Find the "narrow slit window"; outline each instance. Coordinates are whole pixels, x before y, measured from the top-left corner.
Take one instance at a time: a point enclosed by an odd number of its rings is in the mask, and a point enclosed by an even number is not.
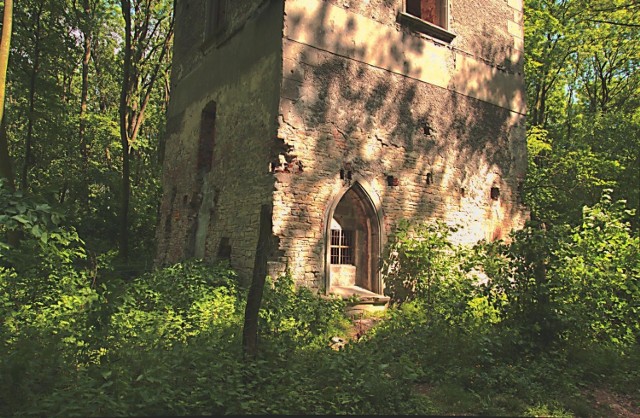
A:
[[[199,174],[202,175],[210,172],[212,168],[215,143],[215,138],[217,109],[216,102],[213,101],[208,103],[202,111],[201,118],[199,142],[197,160],[197,169]]]
[[[349,230],[345,230],[331,229],[331,264],[354,264],[353,255],[353,231]]]

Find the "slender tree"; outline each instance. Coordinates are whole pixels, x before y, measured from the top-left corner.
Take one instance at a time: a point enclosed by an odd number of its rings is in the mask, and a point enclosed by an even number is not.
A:
[[[97,8],[97,4],[90,2],[90,0],[81,0],[80,4],[75,0],[73,0],[73,6],[78,24],[82,32],[82,63],[81,82],[80,105],[78,128],[78,142],[81,159],[81,165],[80,170],[82,181],[80,185],[79,196],[82,205],[89,206],[88,195],[89,178],[90,150],[89,138],[87,134],[87,117],[89,82],[89,74],[92,51],[94,30],[95,24],[94,13]]]
[[[27,132],[24,147],[24,157],[21,180],[21,189],[27,190],[29,183],[28,176],[30,167],[33,162],[33,145],[34,127],[36,120],[36,94],[37,82],[41,67],[41,48],[43,33],[42,17],[44,9],[44,3],[38,3],[34,12],[33,18],[35,19],[33,31],[34,41],[33,60],[31,70],[29,77],[29,91],[27,121]]]
[[[141,127],[145,119],[147,107],[151,98],[157,80],[169,63],[167,59],[172,42],[173,34],[174,16],[171,2],[164,0],[121,0],[122,15],[125,23],[125,40],[119,115],[120,125],[120,139],[122,150],[122,170],[121,185],[119,255],[122,262],[127,263],[129,256],[130,201],[131,197],[131,150],[136,144]]]
[[[0,176],[6,178],[8,186],[13,190],[14,182],[12,164],[8,148],[7,131],[4,116],[6,81],[11,39],[13,18],[13,0],[5,0],[4,3],[2,31],[0,41],[0,135]]]

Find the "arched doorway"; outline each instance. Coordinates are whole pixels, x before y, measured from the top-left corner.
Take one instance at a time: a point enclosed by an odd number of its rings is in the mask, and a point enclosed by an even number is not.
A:
[[[327,227],[325,233],[325,276],[327,293],[350,294],[358,294],[367,293],[382,294],[383,290],[378,267],[381,243],[381,217],[371,197],[359,181],[352,186],[340,192],[327,212]]]

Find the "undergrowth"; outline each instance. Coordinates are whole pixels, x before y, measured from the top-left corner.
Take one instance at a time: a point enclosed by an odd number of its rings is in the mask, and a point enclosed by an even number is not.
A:
[[[479,243],[472,247],[457,247],[448,242],[449,227],[441,223],[415,225],[401,224],[390,238],[383,271],[392,303],[376,326],[338,350],[331,347],[331,337],[347,335],[352,322],[345,314],[344,300],[319,296],[287,275],[267,280],[259,320],[259,356],[250,361],[242,357],[241,340],[246,294],[229,267],[191,260],[128,280],[101,280],[82,268],[82,245],[71,235],[25,238],[25,248],[36,248],[24,264],[13,249],[3,248],[0,262],[0,416],[166,416],[238,414],[359,415],[603,416],[609,413],[593,404],[592,391],[603,389],[638,402],[640,384],[638,338],[638,239],[628,230],[622,207],[604,198],[600,205],[585,210],[583,226],[547,231],[532,224],[512,237],[512,242]]]

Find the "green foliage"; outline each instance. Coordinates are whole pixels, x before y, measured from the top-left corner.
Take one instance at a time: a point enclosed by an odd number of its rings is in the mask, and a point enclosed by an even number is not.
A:
[[[566,300],[574,287],[567,282],[542,288],[520,279],[534,273],[538,257],[546,260],[548,281],[559,277],[560,255],[589,254],[613,236],[621,252],[610,260],[627,260],[634,269],[633,241],[626,242],[628,227],[622,206],[604,198],[600,206],[585,210],[585,227],[552,235],[538,228],[515,236],[513,243],[481,243],[473,248],[455,249],[459,256],[428,265],[430,272],[419,271],[418,252],[411,253],[412,276],[393,270],[394,277],[433,277],[428,292],[421,282],[415,288],[422,289],[390,307],[381,323],[337,351],[330,347],[330,336],[346,336],[343,300],[321,297],[304,287],[296,287],[290,275],[267,281],[260,317],[260,356],[251,362],[243,359],[240,342],[246,291],[237,288],[235,274],[224,265],[211,266],[197,261],[178,264],[128,281],[111,280],[97,287],[79,267],[66,269],[63,276],[46,276],[50,287],[36,294],[15,291],[32,279],[6,267],[0,271],[0,305],[2,312],[0,371],[0,416],[84,416],[252,414],[339,415],[408,415],[475,414],[527,416],[545,412],[566,416],[595,414],[584,390],[594,384],[606,385],[631,396],[640,382],[635,366],[640,351],[629,339],[611,340],[621,328],[611,327],[608,334],[592,331],[587,340],[576,340],[582,328],[569,335],[564,327],[559,339],[545,350],[532,350],[540,335],[523,331],[532,325],[527,315],[548,311],[567,323],[564,310],[577,303]],[[420,247],[412,241],[431,242],[423,256],[453,253],[446,226],[412,228],[437,237],[421,240],[415,235],[402,238],[411,250]],[[601,287],[577,288],[575,292],[591,292],[591,301],[613,299],[595,270],[609,271],[604,258],[591,268],[592,283]],[[617,302],[619,309],[610,324],[623,319],[633,328],[632,313]],[[587,312],[576,308],[569,318],[596,315],[600,325],[604,324],[608,313]],[[568,264],[561,277],[583,273],[582,263]],[[550,239],[560,241],[543,254],[537,251]],[[404,246],[396,242],[396,261],[403,258]],[[548,306],[541,310],[542,295],[548,296]]]
[[[625,121],[623,115],[600,115],[591,120],[582,122],[581,126],[575,129],[589,129],[589,133],[583,133],[585,143],[562,144],[559,140],[553,139],[549,131],[536,127],[529,129],[527,139],[528,144],[529,170],[524,190],[525,194],[525,201],[529,204],[533,217],[550,225],[568,223],[576,225],[581,221],[581,206],[596,204],[603,191],[614,188],[608,192],[617,198],[627,200],[631,208],[638,209],[638,188],[634,187],[640,173],[637,158],[638,142],[627,138],[627,147],[617,143],[621,137],[634,138],[637,127],[632,127],[630,121]],[[607,126],[602,126],[603,120],[607,120]],[[613,123],[614,118],[620,118],[617,122]],[[620,137],[616,135],[616,131],[620,131]],[[585,126],[592,123],[596,126]]]
[[[125,284],[115,303],[117,309],[112,313],[109,326],[113,338],[109,344],[125,346],[131,349],[141,349],[153,347],[170,348],[177,342],[185,342],[191,337],[212,331],[236,318],[239,313],[235,274],[222,266],[210,267],[198,261],[168,267],[157,272],[145,274]]]
[[[17,188],[26,195],[34,194],[45,197],[44,201],[60,209],[85,243],[86,250],[92,257],[111,250],[117,243],[118,211],[121,205],[122,187],[120,130],[118,124],[122,77],[124,28],[118,2],[53,0],[46,2],[27,0],[15,10],[10,64],[7,76],[7,95],[4,126],[14,169]],[[158,153],[165,122],[165,113],[168,96],[163,83],[155,82],[151,87],[143,116],[136,128],[138,135],[130,153],[131,200],[130,233],[137,238],[131,245],[132,260],[147,260],[153,258],[160,171]],[[149,35],[159,42],[169,39],[166,25],[172,12],[171,2],[154,0],[153,18],[151,22],[144,21],[146,6],[133,2],[141,17],[136,33]],[[166,67],[170,61],[170,53],[160,60],[155,43],[147,43],[139,52],[152,53],[152,57],[134,57],[137,73],[146,80],[137,84],[145,88],[150,87],[149,68],[161,60],[158,81],[167,76]],[[118,267],[119,272],[129,271],[137,274],[151,269],[151,263],[138,262]],[[85,85],[82,71],[85,54],[85,38],[91,43]],[[134,107],[139,111],[144,97],[141,93]],[[143,30],[145,23],[154,25],[155,30]]]
[[[450,233],[455,230],[441,221],[427,222],[413,225],[406,221],[401,221],[390,238],[387,251],[382,263],[383,278],[385,282],[385,291],[392,299],[392,303],[399,304],[410,301],[415,301],[423,306],[431,319],[436,319],[458,324],[465,323],[469,325],[477,319],[496,316],[494,310],[488,303],[488,299],[481,293],[475,283],[484,279],[473,269],[475,260],[471,251],[467,248],[455,246],[449,240]]]
[[[630,347],[640,339],[640,325],[637,320],[640,310],[640,238],[632,233],[629,221],[634,214],[634,210],[628,210],[624,201],[613,201],[608,194],[604,194],[598,205],[583,208],[583,224],[572,229],[571,233],[556,252],[557,263],[554,267],[554,280],[553,297],[562,301],[561,310],[565,319],[567,331],[573,340],[587,338],[598,342]]]
[[[88,281],[76,280],[71,287],[64,279],[66,292],[41,298],[37,316],[29,305],[9,321],[3,321],[3,342],[0,369],[6,378],[0,384],[0,415],[92,416],[153,415],[263,414],[392,413],[396,411],[425,411],[429,403],[401,386],[409,380],[392,378],[391,370],[350,348],[337,352],[328,347],[328,337],[335,332],[344,332],[345,319],[342,301],[323,298],[304,288],[296,289],[290,277],[284,276],[268,284],[260,322],[263,348],[261,359],[247,364],[242,358],[239,341],[245,296],[237,291],[234,273],[223,266],[209,266],[195,261],[169,267],[122,284],[113,281],[94,291]],[[21,276],[3,270],[2,301],[7,313],[21,311],[6,285],[8,281],[21,281]],[[60,321],[62,305],[66,322]]]
[[[639,155],[640,101],[637,100],[640,81],[637,58],[640,53],[637,31],[640,20],[640,13],[623,0],[573,0],[558,2],[532,0],[525,3],[525,70],[529,113],[528,130],[529,165],[525,189],[526,201],[534,218],[549,224],[565,224],[578,225],[581,221],[581,208],[585,205],[592,206],[597,203],[604,189],[613,189],[612,197],[626,201],[637,212],[632,226],[638,228],[640,162]]]
[[[562,341],[574,344],[611,344],[621,349],[634,345],[640,336],[640,331],[634,318],[638,312],[640,265],[638,236],[633,234],[629,223],[635,212],[626,208],[624,201],[613,202],[610,196],[605,193],[598,204],[583,209],[583,223],[576,226],[558,225],[548,230],[542,225],[534,223],[515,233],[511,244],[497,246],[501,255],[509,260],[508,267],[499,269],[483,287],[506,324],[519,335],[521,342],[546,347],[548,343]]]
[[[90,312],[100,300],[99,294],[90,286],[91,282],[88,272],[77,268],[78,263],[86,256],[81,242],[74,230],[60,225],[61,216],[48,205],[22,196],[20,192],[12,193],[0,187],[0,212],[5,221],[2,228],[3,233],[21,232],[19,243],[4,243],[0,249],[0,344],[1,350],[0,373],[3,377],[1,402],[9,409],[29,405],[42,389],[51,390],[70,376],[75,368],[95,360],[95,353],[90,344],[93,328]]]
[[[637,321],[640,242],[629,225],[635,212],[604,193],[598,204],[583,209],[583,222],[578,225],[555,225],[552,229],[534,221],[512,235],[508,242],[480,242],[472,248],[458,248],[456,253],[447,241],[446,226],[437,223],[410,228],[404,223],[391,238],[391,255],[384,266],[393,266],[385,277],[385,283],[400,300],[389,313],[390,318],[368,341],[368,349],[381,354],[379,361],[401,367],[406,358],[409,363],[406,372],[419,387],[426,387],[433,405],[454,414],[471,410],[476,413],[532,415],[544,410],[563,416],[599,415],[585,396],[587,387],[615,386],[624,393],[638,395],[629,385],[638,386],[639,378],[632,363],[637,356],[640,337]],[[457,284],[433,286],[453,281]]]
[[[206,415],[221,401],[230,408],[237,394],[233,392],[233,382],[242,385],[239,350],[238,332],[241,322],[242,304],[236,292],[234,273],[223,267],[193,262],[173,266],[130,282],[94,288],[82,271],[66,270],[63,275],[38,278],[49,283],[46,291],[35,294],[15,291],[35,283],[11,270],[1,269],[0,296],[2,312],[0,371],[5,378],[0,384],[0,415],[21,415],[74,416],[140,414],[164,414],[168,411],[178,414],[190,411]],[[215,388],[220,399],[210,399]],[[200,410],[202,404],[209,406]]]
[[[0,233],[4,239],[0,243],[0,249],[6,250],[10,247],[7,235],[13,232],[22,232],[46,245],[51,235],[49,231],[51,231],[55,234],[58,227],[64,216],[61,212],[54,210],[49,204],[38,201],[31,197],[25,196],[23,192],[19,191],[11,191],[6,187],[4,178],[0,178]]]
[[[56,295],[66,290],[59,287],[57,280],[74,282],[86,273],[76,271],[75,266],[85,258],[83,243],[73,228],[63,225],[64,216],[50,205],[34,198],[25,196],[19,191],[13,192],[5,188],[3,179],[0,179],[0,260],[0,265],[9,276],[19,275],[21,280],[10,281],[12,297],[21,300],[20,304],[30,304],[32,298],[49,297],[53,291]],[[15,242],[11,242],[12,235]]]
[[[335,297],[320,297],[309,288],[296,285],[291,275],[285,274],[275,279],[267,277],[259,318],[259,328],[262,333],[263,343],[271,345],[274,349],[288,351],[301,347],[312,347],[325,346],[330,336],[343,332],[347,322],[344,310],[346,305],[342,299]]]

